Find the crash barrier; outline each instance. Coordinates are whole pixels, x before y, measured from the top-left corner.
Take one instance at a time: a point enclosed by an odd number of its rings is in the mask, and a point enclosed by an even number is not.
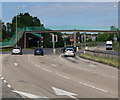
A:
[[[119,59],[119,56],[120,52],[117,52],[115,54],[113,50],[113,53],[109,52],[105,51],[99,51],[89,50],[85,50],[85,53],[90,55],[102,57],[106,57],[112,59]]]

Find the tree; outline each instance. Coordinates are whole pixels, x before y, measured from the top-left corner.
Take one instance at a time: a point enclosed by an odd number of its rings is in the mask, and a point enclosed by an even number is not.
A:
[[[2,38],[5,39],[7,35],[6,34],[6,27],[3,21],[2,23]]]

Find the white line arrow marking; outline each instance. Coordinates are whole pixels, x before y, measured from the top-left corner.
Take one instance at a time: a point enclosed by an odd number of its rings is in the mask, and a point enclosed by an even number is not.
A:
[[[57,95],[65,95],[71,98],[75,98],[73,99],[78,100],[77,98],[72,95],[77,95],[77,94],[66,91],[58,88],[52,87],[52,88],[56,94]]]
[[[44,97],[32,94],[23,92],[13,90],[15,91],[12,91],[21,95],[25,96],[29,98],[46,98],[48,97]]]

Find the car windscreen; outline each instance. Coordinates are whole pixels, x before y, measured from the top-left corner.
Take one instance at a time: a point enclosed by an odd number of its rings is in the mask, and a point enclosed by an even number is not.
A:
[[[66,49],[66,51],[73,51],[73,49]]]

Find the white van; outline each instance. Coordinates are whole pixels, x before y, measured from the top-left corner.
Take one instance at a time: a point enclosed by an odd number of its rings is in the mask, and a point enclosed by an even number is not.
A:
[[[111,45],[113,44],[112,41],[106,41],[106,50],[112,50],[113,46]]]

